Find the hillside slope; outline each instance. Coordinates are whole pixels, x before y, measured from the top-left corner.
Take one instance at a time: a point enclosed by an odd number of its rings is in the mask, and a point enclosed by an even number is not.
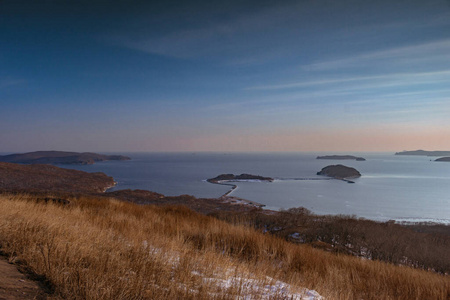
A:
[[[2,194],[0,198],[0,240],[1,250],[27,263],[36,273],[46,277],[54,287],[55,295],[63,298],[82,299],[313,299],[372,299],[448,299],[450,292],[450,278],[434,273],[341,255],[335,255],[303,245],[295,245],[270,235],[266,235],[242,225],[236,226],[194,212],[186,208],[170,206],[141,206],[112,199],[103,199],[90,196],[71,198],[69,206],[38,202],[33,196]]]
[[[115,185],[113,178],[102,173],[89,173],[81,171],[60,168],[50,165],[25,165],[10,163],[0,162],[0,189],[11,190],[18,190],[25,189],[29,191],[32,190],[51,191],[72,192],[93,193],[102,192]]]

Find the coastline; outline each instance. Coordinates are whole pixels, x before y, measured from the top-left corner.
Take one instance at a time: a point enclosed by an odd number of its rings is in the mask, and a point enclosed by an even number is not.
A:
[[[118,182],[116,181],[114,181],[113,185],[107,186],[103,191],[103,193],[105,193],[112,189],[113,188],[117,186]]]
[[[218,182],[210,181],[206,181],[213,184],[215,184],[229,186],[232,188],[217,199],[218,199],[222,201],[222,203],[235,204],[245,205],[250,206],[261,208],[265,207],[266,205],[253,201],[237,197],[231,196],[229,195],[239,187],[235,184],[227,183],[233,181],[216,181]],[[238,180],[234,180],[235,182]]]
[[[312,211],[312,213],[318,216],[345,216],[352,217],[357,219],[373,221],[379,223],[393,223],[406,226],[420,226],[418,225],[429,226],[442,225],[446,226],[450,225],[450,219],[436,218],[405,217],[385,217],[381,216],[377,217],[367,217],[353,214],[331,213],[323,213]],[[216,198],[220,200],[224,203],[238,205],[242,205],[261,208],[264,212],[271,213],[275,213],[279,211],[268,207],[268,205],[247,199],[230,195],[240,187],[232,182],[240,183],[238,182],[263,182],[256,180],[224,180],[216,182],[204,180],[205,181],[214,184],[228,186],[231,188],[220,197]],[[339,178],[328,177],[322,176],[324,177],[312,178],[305,177],[293,178],[274,178],[274,182],[281,181],[311,181],[334,180],[349,183],[356,183],[348,178],[337,179]],[[299,203],[299,207],[303,207],[301,203]]]
[[[278,210],[303,206],[318,215],[350,215],[381,222],[390,220],[419,222],[423,220],[449,224],[448,195],[450,188],[445,182],[450,178],[447,164],[432,164],[426,157],[414,156],[395,156],[391,153],[375,154],[365,153],[357,154],[366,156],[367,160],[364,164],[358,164],[364,176],[349,186],[340,184],[336,181],[325,182],[319,181],[333,179],[315,175],[315,170],[320,170],[323,162],[315,159],[317,154],[306,153],[290,154],[231,154],[225,156],[221,153],[204,154],[165,154],[141,153],[131,161],[108,163],[100,163],[88,166],[64,166],[89,172],[103,172],[115,177],[118,184],[106,192],[124,189],[137,189],[153,191],[170,196],[186,194],[199,198],[218,198],[229,192],[226,196],[232,196],[265,204],[264,209]],[[212,175],[236,171],[258,174],[272,174],[275,180],[274,185],[228,182],[228,187],[208,186],[204,181]],[[167,169],[166,163],[170,161],[178,162]],[[233,185],[238,185],[239,190],[230,191]],[[142,164],[147,164],[152,168],[143,169]],[[243,159],[249,163],[242,167]],[[414,167],[414,173],[407,171]],[[158,168],[165,168],[162,174]],[[198,161],[204,162],[198,167]],[[428,199],[425,206],[423,199]],[[274,164],[278,169],[273,170]]]
[[[236,204],[244,205],[261,208],[270,212],[275,210],[266,208],[265,209],[266,205],[258,202],[234,196],[229,195],[238,189],[238,185],[231,182],[264,182],[261,180],[239,180],[233,179],[235,180],[221,180],[217,181],[205,180],[207,182],[214,184],[232,187],[228,191],[221,196],[217,198],[223,202],[221,203]],[[340,179],[329,177],[325,177],[323,178],[289,178],[287,179],[275,178],[274,181],[286,181],[290,180],[297,181],[309,181],[332,180],[336,180],[343,181],[349,183],[356,183],[346,178]]]

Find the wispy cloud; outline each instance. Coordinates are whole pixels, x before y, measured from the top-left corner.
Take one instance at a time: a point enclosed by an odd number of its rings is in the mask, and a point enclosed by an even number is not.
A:
[[[16,79],[6,78],[1,79],[0,77],[0,89],[6,88],[12,86],[21,84],[25,82],[25,80]]]
[[[340,59],[328,61],[324,61],[303,66],[303,70],[315,71],[319,71],[335,69],[350,68],[364,68],[368,65],[383,64],[390,66],[391,68],[402,64],[407,64],[414,67],[417,63],[422,65],[434,62],[437,63],[450,62],[450,39],[443,39],[441,40],[406,46],[402,46],[355,55]]]
[[[440,71],[426,72],[404,73],[385,74],[370,76],[356,76],[339,78],[335,78],[305,81],[274,85],[269,85],[257,86],[246,88],[246,90],[273,90],[297,88],[318,86],[321,85],[325,85],[345,83],[351,83],[365,81],[376,81],[389,80],[393,84],[401,84],[398,82],[392,82],[392,80],[404,80],[408,82],[408,85],[413,80],[422,82],[427,79],[432,82],[450,80],[450,70],[438,70]]]
[[[396,44],[395,40],[412,31],[419,31],[425,28],[436,27],[443,31],[450,23],[447,12],[436,15],[420,14],[419,20],[408,18],[402,15],[395,21],[385,16],[386,12],[380,12],[376,22],[372,21],[367,23],[364,19],[352,16],[351,20],[343,19],[349,5],[336,3],[329,7],[320,2],[309,3],[285,1],[286,3],[273,5],[267,8],[251,11],[220,14],[216,18],[204,16],[209,12],[199,12],[199,19],[206,19],[210,21],[184,25],[182,21],[172,20],[173,26],[168,32],[155,30],[158,26],[157,20],[150,25],[143,21],[141,26],[135,25],[133,32],[124,34],[116,33],[109,36],[109,40],[120,46],[147,53],[183,59],[214,59],[233,66],[262,64],[270,61],[290,59],[295,63],[303,64],[303,68],[309,71],[327,70],[345,67],[361,66],[360,62],[377,61],[388,58],[397,59],[399,64],[404,57],[429,61],[431,56],[422,56],[419,54],[425,51],[433,54],[433,60],[437,60],[437,49],[442,49],[441,59],[449,58],[448,40],[446,46],[437,42],[420,45],[406,46],[356,55],[357,49],[349,49],[350,45],[364,45],[364,49],[371,45],[378,47],[390,39]],[[331,19],[326,21],[318,19],[319,13],[329,13]],[[334,52],[322,51],[322,47],[337,48]],[[342,59],[331,59],[331,55],[344,55]],[[386,18],[386,22],[379,22],[379,18]],[[346,53],[352,53],[350,57],[344,57]],[[163,23],[165,18],[160,18]],[[301,62],[304,55],[305,61]],[[140,22],[135,20],[136,25]]]
[[[330,101],[334,99],[340,102],[346,102],[351,100],[366,101],[367,97],[372,97],[376,96],[377,101],[391,101],[406,98],[412,101],[423,99],[422,101],[426,101],[435,97],[440,97],[449,95],[450,89],[444,87],[450,82],[450,69],[430,72],[402,73],[387,74],[372,76],[352,76],[346,77],[307,81],[286,84],[276,85],[259,86],[247,88],[248,93],[270,91],[280,104],[287,99],[294,101],[301,99],[317,99]]]
[[[148,53],[178,58],[190,58],[207,57],[220,55],[227,56],[238,64],[245,63],[254,63],[256,59],[246,56],[242,57],[242,54],[251,53],[255,55],[268,48],[275,48],[282,50],[283,48],[267,39],[263,39],[264,34],[277,27],[287,19],[294,19],[295,15],[291,6],[277,5],[277,6],[255,11],[251,13],[242,14],[236,14],[232,17],[227,19],[220,19],[212,23],[203,24],[202,26],[195,26],[179,27],[174,31],[157,36],[148,36],[146,28],[140,28],[138,32],[131,37],[128,35],[118,35],[108,38],[125,47]],[[265,53],[263,58],[267,58],[267,53]]]

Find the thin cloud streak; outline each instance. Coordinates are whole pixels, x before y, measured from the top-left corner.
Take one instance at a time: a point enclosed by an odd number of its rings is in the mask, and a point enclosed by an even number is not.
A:
[[[330,79],[311,81],[293,83],[276,85],[257,86],[253,87],[245,88],[245,90],[270,90],[289,89],[299,87],[307,87],[321,85],[340,83],[353,82],[361,81],[378,80],[386,80],[398,78],[406,78],[419,79],[424,77],[443,76],[450,75],[450,70],[443,70],[439,71],[428,72],[406,73],[400,73],[380,75],[370,76],[359,76],[343,78],[334,79]],[[433,78],[429,80],[449,80],[450,78],[443,78],[441,79],[437,78]]]
[[[280,6],[261,10],[249,14],[241,15],[237,14],[230,20],[219,21],[215,24],[209,24],[198,27],[194,27],[182,29],[157,37],[148,37],[145,28],[141,28],[139,32],[132,39],[128,36],[116,35],[108,38],[116,43],[128,48],[148,53],[184,59],[211,57],[212,56],[221,55],[234,57],[229,61],[233,64],[253,64],[262,59],[265,60],[272,55],[265,51],[260,51],[268,48],[275,48],[281,51],[283,47],[258,38],[260,33],[277,27],[288,18],[293,19],[296,17],[291,6]],[[259,52],[260,59],[254,60],[255,52]],[[259,47],[262,42],[266,47]],[[244,55],[249,52],[253,55]]]
[[[395,105],[435,105],[437,110],[441,109],[437,105],[450,105],[449,89],[437,89],[423,90],[411,92],[395,92],[391,91],[375,95],[359,95],[357,86],[352,90],[348,88],[339,88],[308,92],[297,92],[280,95],[268,95],[260,97],[256,99],[241,99],[237,102],[225,102],[201,106],[196,109],[208,114],[226,112],[235,115],[239,115],[247,111],[254,111],[256,115],[261,115],[266,110],[271,114],[275,114],[282,111],[294,112],[298,111],[307,112],[317,112],[325,110],[322,102],[318,102],[314,99],[327,99],[329,103],[327,106],[341,106],[345,105],[354,106],[361,106],[373,113],[375,108]],[[359,97],[346,97],[342,100],[340,96],[352,96],[357,95]],[[384,109],[380,113],[384,113]],[[374,87],[374,84],[369,87]],[[334,101],[330,100],[337,99]]]
[[[407,59],[410,65],[416,62],[435,61],[450,61],[450,39],[444,39],[436,41],[413,45],[396,47],[389,49],[381,50],[358,55],[354,55],[351,57],[305,65],[301,68],[305,70],[314,71],[320,71],[348,67],[360,67],[367,64],[369,62],[387,60],[391,63],[397,59]]]
[[[25,80],[15,79],[0,79],[0,89],[6,88],[8,87],[17,85],[21,84],[25,82]]]

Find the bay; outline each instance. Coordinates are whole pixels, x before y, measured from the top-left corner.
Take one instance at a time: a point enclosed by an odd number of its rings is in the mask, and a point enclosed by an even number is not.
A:
[[[435,157],[413,156],[397,156],[392,153],[344,153],[365,157],[367,161],[337,160],[317,160],[315,156],[333,153],[203,153],[120,153],[132,157],[131,161],[110,161],[81,166],[63,166],[69,168],[92,172],[103,172],[113,177],[118,183],[114,190],[123,189],[145,189],[171,196],[187,194],[203,198],[219,197],[229,190],[229,187],[211,184],[204,180],[225,173],[237,174],[246,173],[276,178],[275,182],[239,182],[238,187],[231,195],[265,204],[267,209],[279,210],[294,207],[304,207],[317,214],[342,214],[382,221],[390,220],[422,222],[436,222],[450,224],[450,163],[434,162]],[[341,164],[356,168],[363,175],[352,184],[337,180],[292,180],[296,178],[321,178],[315,174],[322,168],[332,164]]]

